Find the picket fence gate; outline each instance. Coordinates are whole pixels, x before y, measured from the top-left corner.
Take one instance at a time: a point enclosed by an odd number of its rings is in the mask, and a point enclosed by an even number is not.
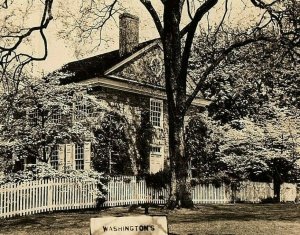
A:
[[[5,184],[0,186],[0,218],[12,217],[18,215],[26,215],[58,210],[68,210],[86,208],[94,208],[97,204],[97,183],[83,180],[61,178],[63,179],[49,179],[26,182]],[[157,190],[147,187],[145,180],[138,180],[133,176],[128,177],[113,177],[108,181],[106,200],[102,207],[122,206],[127,205],[150,203],[153,204],[166,204],[168,197],[168,189]],[[192,199],[195,204],[206,204],[210,203],[221,204],[229,203],[237,200],[252,202],[260,202],[263,198],[273,197],[272,185],[265,183],[243,182],[239,191],[233,191],[227,186],[223,185],[216,187],[211,184],[207,185],[196,185],[192,190]]]

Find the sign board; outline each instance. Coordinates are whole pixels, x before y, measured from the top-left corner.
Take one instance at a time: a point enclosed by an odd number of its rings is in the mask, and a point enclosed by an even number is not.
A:
[[[91,227],[91,235],[150,235],[167,235],[168,233],[166,216],[129,216],[127,217],[111,217],[95,218],[91,218],[90,229]]]

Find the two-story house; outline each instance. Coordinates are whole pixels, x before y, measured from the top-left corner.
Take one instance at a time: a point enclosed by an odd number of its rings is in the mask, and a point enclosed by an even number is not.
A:
[[[119,49],[103,54],[69,63],[64,66],[61,71],[73,74],[61,82],[64,84],[75,82],[89,86],[89,93],[95,96],[99,101],[108,102],[116,109],[124,113],[130,124],[134,123],[140,125],[145,112],[147,113],[149,120],[154,129],[154,136],[152,140],[151,149],[149,159],[149,172],[155,173],[164,168],[168,161],[168,126],[167,107],[164,78],[164,66],[162,46],[160,40],[156,39],[139,43],[139,19],[132,15],[126,13],[120,15],[119,36]],[[198,96],[193,103],[193,111],[200,112],[209,102]],[[65,156],[66,154],[70,160],[70,147],[66,146]],[[78,158],[79,152],[78,148],[77,154],[73,154],[73,160]],[[133,139],[137,139],[136,133],[132,133]],[[193,86],[191,81],[188,86]],[[82,149],[79,151],[91,151]],[[136,164],[134,168],[140,168]],[[137,162],[136,159],[132,162]]]

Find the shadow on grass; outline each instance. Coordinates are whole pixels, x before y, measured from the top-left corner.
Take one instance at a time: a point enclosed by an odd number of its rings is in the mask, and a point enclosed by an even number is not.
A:
[[[149,212],[150,215],[168,215],[168,224],[197,223],[215,221],[266,221],[279,221],[300,222],[300,204],[235,204],[233,205],[199,205],[195,208],[191,210],[183,209],[172,211],[168,211],[157,208],[150,207]],[[90,218],[95,217],[114,216],[144,215],[144,209],[140,208],[130,212],[128,207],[123,207],[121,208],[112,208],[104,210],[82,210],[46,213],[20,217],[16,217],[7,219],[0,219],[0,224],[1,232],[4,231],[8,234],[15,229],[20,231],[24,229],[31,231],[41,230],[41,232],[50,228],[56,231],[67,228],[72,229],[76,228],[85,229],[89,229]]]
[[[192,222],[215,221],[223,221],[227,220],[244,221],[256,220],[275,221],[293,221],[300,220],[300,204],[235,204],[233,205],[212,205],[198,206],[192,211],[195,213],[190,213],[186,216],[179,215],[170,216],[174,219],[174,223],[185,222]]]

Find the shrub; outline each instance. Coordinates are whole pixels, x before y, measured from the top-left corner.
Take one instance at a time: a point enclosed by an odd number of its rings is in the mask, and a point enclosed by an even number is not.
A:
[[[146,183],[148,187],[151,187],[155,189],[159,189],[166,188],[170,185],[171,177],[170,171],[168,169],[164,169],[164,170],[158,172],[154,174],[149,174],[151,173],[144,174],[144,176]]]
[[[0,185],[3,184],[12,183],[27,182],[36,180],[47,179],[57,179],[61,178],[68,179],[78,179],[85,182],[97,182],[97,189],[95,192],[98,201],[103,203],[105,200],[105,196],[107,193],[107,179],[102,175],[104,174],[91,170],[69,170],[66,172],[61,172],[54,169],[47,163],[39,163],[35,164],[29,165],[26,171],[19,171],[15,173],[12,173],[4,175],[0,178]]]

